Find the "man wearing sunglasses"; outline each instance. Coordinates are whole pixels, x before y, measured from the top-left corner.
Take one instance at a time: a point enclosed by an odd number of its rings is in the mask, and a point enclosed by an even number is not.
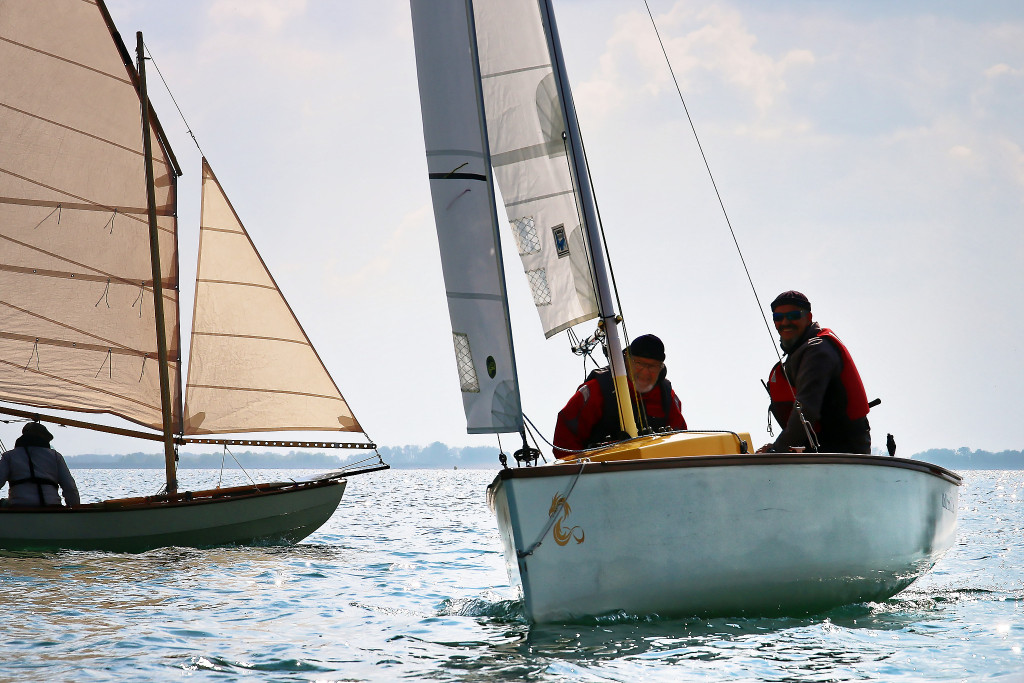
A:
[[[777,363],[770,374],[768,385],[772,414],[783,428],[775,442],[762,447],[758,452],[788,452],[805,449],[833,453],[870,453],[870,430],[867,418],[869,407],[864,386],[849,351],[832,331],[813,321],[810,302],[804,294],[792,290],[781,293],[771,304],[774,324],[779,334],[781,348],[787,357],[783,364]]]
[[[593,371],[558,415],[554,435],[555,457],[565,457],[573,452],[626,438],[620,427],[617,405],[613,391],[613,381],[610,369],[605,367]],[[681,412],[681,404],[666,376],[664,343],[657,337],[649,334],[635,338],[624,353],[627,364],[630,391],[640,433],[686,429],[686,423]]]

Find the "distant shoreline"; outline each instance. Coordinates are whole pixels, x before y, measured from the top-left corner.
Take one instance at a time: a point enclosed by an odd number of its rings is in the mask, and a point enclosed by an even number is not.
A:
[[[304,469],[335,470],[354,466],[369,459],[365,450],[347,457],[318,452],[292,452],[284,454],[261,452],[247,452],[235,453],[227,457],[213,453],[200,454],[179,453],[178,469],[214,469],[243,467],[247,469]],[[378,447],[382,460],[394,469],[500,469],[498,449],[493,447],[450,447],[438,441],[427,446]],[[1006,451],[994,453],[962,447],[958,449],[934,449],[911,455],[910,459],[924,461],[953,470],[1007,470],[1024,469],[1024,451]],[[165,469],[163,455],[156,453],[133,453],[117,455],[84,454],[65,457],[69,467],[75,469]],[[510,464],[514,465],[514,459],[509,455]]]

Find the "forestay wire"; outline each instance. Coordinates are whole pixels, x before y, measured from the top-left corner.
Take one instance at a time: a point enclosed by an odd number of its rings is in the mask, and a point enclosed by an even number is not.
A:
[[[768,321],[741,248],[724,204],[723,199],[713,175],[706,155],[704,151],[672,65],[649,4],[648,0],[643,0],[660,46],[695,140],[721,208],[724,217],[755,299],[758,309],[777,355],[780,363],[782,359],[775,342],[772,326]]]
[[[205,154],[201,148],[196,137],[186,119],[182,111],[162,74],[156,61],[149,49],[148,45],[144,46],[149,55],[149,59],[152,63],[163,84],[165,89],[178,112],[185,126],[188,133],[199,151],[201,155],[205,157]]]
[[[201,147],[196,136],[193,131],[171,90],[148,46],[144,44],[148,57],[160,78],[168,95],[175,107],[188,133],[201,155],[205,158],[206,156]],[[363,433],[372,443],[377,462],[383,465],[384,461],[375,443],[365,431]],[[368,457],[358,461],[344,465],[341,470],[343,470],[372,461],[374,457]],[[227,444],[223,444],[226,452],[227,450]],[[240,462],[238,467],[242,468]],[[233,454],[231,454],[233,459],[235,459]]]

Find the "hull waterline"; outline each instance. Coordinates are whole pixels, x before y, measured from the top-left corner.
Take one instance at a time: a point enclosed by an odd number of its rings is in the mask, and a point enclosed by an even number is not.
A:
[[[883,600],[901,591],[932,566],[954,541],[959,481],[954,473],[919,462],[886,457],[817,454],[805,456],[724,455],[579,463],[502,471],[489,488],[489,501],[497,516],[511,578],[521,583],[528,617],[535,622],[560,621],[615,612],[666,615],[762,615],[810,613],[846,604]]]
[[[186,493],[178,496],[113,500],[70,508],[0,508],[0,549],[43,551],[65,549],[140,552],[161,547],[209,547],[229,545],[279,545],[301,541],[325,523],[338,507],[347,484],[345,479],[313,482],[272,484]]]

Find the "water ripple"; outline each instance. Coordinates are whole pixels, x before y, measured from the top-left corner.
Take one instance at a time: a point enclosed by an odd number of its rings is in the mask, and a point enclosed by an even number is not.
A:
[[[0,553],[0,579],[5,641],[0,680],[114,681],[145,680],[374,681],[413,678],[442,681],[823,681],[1020,680],[1024,665],[1024,473],[969,472],[961,500],[961,526],[956,545],[931,573],[886,602],[855,605],[808,617],[671,619],[615,613],[570,624],[532,625],[525,620],[522,598],[508,583],[497,530],[482,493],[493,472],[385,471],[353,479],[338,512],[321,531],[299,546],[200,550],[172,548],[134,555],[94,552]],[[120,494],[125,479],[147,474],[99,471],[76,472],[83,491],[103,496]]]

